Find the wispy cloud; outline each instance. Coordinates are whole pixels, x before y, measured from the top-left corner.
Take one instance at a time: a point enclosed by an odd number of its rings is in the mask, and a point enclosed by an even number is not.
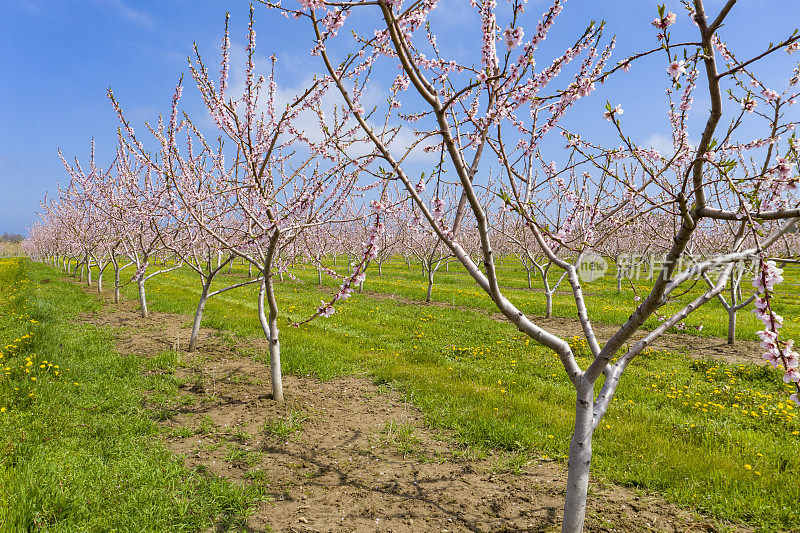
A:
[[[657,150],[660,154],[669,156],[674,153],[674,150],[672,140],[666,136],[659,133],[653,133],[644,144],[644,146],[648,146]]]
[[[149,11],[141,9],[137,9],[132,7],[123,0],[91,0],[96,4],[107,8],[115,12],[120,16],[140,26],[147,28],[152,28],[154,24],[153,18]]]

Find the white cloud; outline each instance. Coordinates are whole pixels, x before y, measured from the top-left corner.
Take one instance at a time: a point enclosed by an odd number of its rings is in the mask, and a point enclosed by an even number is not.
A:
[[[658,133],[653,133],[644,144],[644,146],[651,147],[658,151],[660,154],[668,156],[672,155],[674,151],[672,139]]]
[[[94,3],[111,9],[117,12],[117,14],[130,21],[145,28],[152,28],[154,25],[153,19],[150,13],[146,10],[136,9],[127,4],[124,0],[93,0]]]
[[[291,79],[291,74],[286,75],[285,68],[281,68],[281,56],[276,65],[276,87],[275,108],[277,115],[299,95],[313,83],[313,72],[300,79]],[[227,97],[237,99],[243,95],[246,83],[246,48],[244,43],[232,40],[229,52],[229,71]],[[384,127],[384,113],[388,106],[386,99],[386,87],[379,86],[377,82],[369,85],[364,92],[360,101],[367,111],[377,106],[377,110],[368,123],[378,134]],[[323,137],[316,112],[306,111],[298,116],[293,126],[304,133],[312,142],[321,142]],[[263,76],[266,82],[262,85],[258,113],[267,113],[268,83],[266,79],[271,71],[271,60],[266,55],[255,53],[254,60],[256,78]],[[413,132],[412,126],[403,123],[390,145],[391,153],[398,159],[403,156],[408,148],[419,139]],[[332,123],[335,111],[339,107],[337,116],[341,117],[341,107],[344,102],[335,86],[331,86],[327,94],[322,98],[321,105],[328,126]],[[429,166],[434,165],[438,157],[437,153],[425,153],[423,147],[433,144],[434,138],[419,144],[404,160],[404,164]],[[204,63],[209,70],[209,74],[215,85],[219,85],[219,43],[214,43],[201,51]],[[198,126],[208,134],[217,128],[205,109],[199,114],[195,114],[193,118]],[[360,143],[350,147],[351,156],[357,157],[373,151],[372,143]],[[401,121],[393,121],[388,124],[388,128],[399,126]],[[186,87],[195,87],[190,77]]]

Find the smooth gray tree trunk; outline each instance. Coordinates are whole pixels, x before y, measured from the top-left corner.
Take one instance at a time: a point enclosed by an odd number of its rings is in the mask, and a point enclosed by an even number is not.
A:
[[[280,365],[280,352],[279,331],[277,325],[277,304],[275,300],[271,279],[266,275],[262,279],[259,294],[258,310],[260,323],[264,332],[268,339],[270,356],[270,365],[273,399],[278,402],[283,402],[283,396],[282,377]],[[264,301],[266,295],[270,309],[268,319],[265,313]]]
[[[121,284],[120,283],[120,269],[118,263],[115,262],[114,267],[115,276],[114,287],[114,303],[119,303],[120,299]]]
[[[210,287],[210,279],[208,283],[204,283],[202,289],[200,298],[196,312],[194,317],[191,335],[188,347],[188,352],[194,352],[196,348],[197,340],[205,305],[207,300]]]
[[[546,305],[545,318],[551,318],[552,314],[553,294],[554,290],[550,287],[546,272],[543,278],[546,301]]]
[[[433,279],[433,272],[431,268],[428,268],[428,284],[427,289],[426,302],[430,302],[431,300],[432,293]]]
[[[568,465],[568,474],[565,503],[562,527],[562,533],[582,533],[586,511],[590,469],[592,453],[593,419],[593,383],[581,385],[577,393],[576,404],[576,416],[573,435],[570,443]]]
[[[141,317],[146,318],[148,315],[147,303],[146,298],[145,287],[145,283],[143,279],[137,281],[138,286],[138,290],[140,305],[140,313]]]

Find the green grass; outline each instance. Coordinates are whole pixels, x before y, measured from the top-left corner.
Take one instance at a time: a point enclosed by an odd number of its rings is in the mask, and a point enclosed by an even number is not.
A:
[[[262,489],[241,487],[215,477],[188,470],[158,442],[159,427],[154,420],[166,416],[142,398],[175,397],[178,385],[168,373],[175,363],[175,354],[166,352],[148,361],[117,355],[108,334],[101,329],[70,322],[78,313],[98,310],[100,305],[73,284],[59,281],[52,269],[23,260],[0,259],[0,369],[0,516],[0,531],[195,531],[218,524],[223,529],[242,523],[254,502],[262,496]]]
[[[381,433],[381,438],[383,444],[392,448],[403,456],[416,454],[420,452],[419,447],[420,441],[419,437],[415,434],[415,426],[409,421],[403,421],[399,422],[392,420],[386,423]]]
[[[278,300],[281,311],[283,368],[286,373],[315,374],[325,380],[342,374],[367,373],[378,383],[393,383],[424,411],[434,427],[451,428],[462,442],[479,447],[485,445],[564,460],[573,426],[574,393],[556,356],[526,340],[507,323],[486,318],[495,307],[458,268],[439,272],[433,298],[451,306],[421,305],[426,285],[418,269],[409,271],[401,261],[384,264],[384,276],[369,276],[365,288],[380,295],[355,295],[329,319],[319,319],[297,329],[286,323],[307,317],[332,290],[333,281],[318,290],[314,270],[294,270],[296,276],[311,283],[278,282]],[[795,529],[799,517],[800,424],[778,373],[768,368],[691,359],[685,355],[651,351],[635,361],[626,373],[615,401],[595,435],[593,473],[609,481],[661,492],[668,500],[697,509],[718,518],[746,522],[762,530]],[[228,330],[239,336],[263,336],[256,317],[256,288],[228,292],[209,300],[203,325]],[[178,271],[151,279],[150,302],[154,310],[193,313],[199,288],[194,276]],[[587,286],[593,319],[618,325],[632,310],[632,292],[614,293],[614,279],[602,279]],[[786,320],[783,332],[798,337],[797,302],[784,292],[776,304]],[[534,315],[544,310],[542,294],[520,288],[510,290],[511,297]],[[726,326],[721,308],[710,305],[704,334],[723,335]],[[504,286],[525,287],[524,273],[510,265],[501,273]],[[741,312],[740,337],[753,335],[757,327],[749,312]],[[557,295],[555,315],[572,316],[565,295]],[[583,341],[572,340],[584,368],[589,358]],[[796,283],[797,271],[787,271],[787,283]],[[126,287],[126,297],[135,299],[134,287]],[[411,301],[386,298],[395,295]]]
[[[281,440],[285,440],[292,435],[302,430],[303,424],[308,418],[308,415],[292,406],[287,406],[284,410],[283,416],[267,419],[263,425],[263,431],[265,435],[275,437]]]

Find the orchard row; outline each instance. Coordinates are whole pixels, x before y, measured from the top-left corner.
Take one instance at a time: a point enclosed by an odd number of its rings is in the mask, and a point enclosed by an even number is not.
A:
[[[575,389],[575,427],[571,443],[563,531],[583,530],[594,435],[629,364],[670,328],[679,327],[692,312],[731,289],[725,304],[731,314],[752,302],[765,328],[760,334],[768,361],[783,370],[786,383],[798,383],[798,355],[792,340],[779,338],[782,318],[772,310],[772,294],[783,277],[773,257],[790,261],[798,246],[794,231],[800,214],[797,166],[799,143],[794,134],[799,66],[776,91],[757,70],[769,57],[798,51],[797,30],[774,28],[763,52],[740,58],[725,41],[724,22],[735,10],[731,0],[716,14],[707,15],[703,0],[684,1],[689,20],[659,7],[651,32],[660,45],[610,63],[616,40],[604,37],[605,24],[591,22],[577,32],[566,51],[546,62],[539,50],[564,9],[558,0],[538,19],[518,0],[500,9],[493,0],[471,3],[478,37],[468,59],[469,45],[444,30],[437,39],[436,0],[348,2],[305,0],[294,6],[262,1],[312,33],[319,71],[290,99],[279,89],[274,56],[263,73],[256,68],[253,9],[246,44],[243,87],[233,95],[227,18],[217,81],[195,47],[188,71],[215,127],[208,133],[182,108],[183,78],[176,88],[168,114],[137,134],[113,92],[108,94],[120,120],[116,157],[109,166],[65,162],[71,183],[48,203],[24,246],[33,258],[76,258],[104,269],[112,264],[118,292],[121,272],[130,261],[143,315],[147,313],[145,281],[182,264],[196,272],[203,286],[194,327],[194,338],[207,297],[248,283],[259,284],[258,314],[269,343],[273,398],[282,400],[278,306],[273,285],[295,259],[312,262],[322,274],[340,278],[340,287],[305,320],[330,316],[364,279],[369,264],[395,254],[414,255],[423,265],[431,287],[435,271],[448,261],[456,261],[520,332],[554,352]],[[622,125],[623,103],[595,104],[598,128],[587,127],[591,119],[570,122],[566,117],[608,81],[647,61],[663,65],[662,76],[638,81],[644,86],[666,88],[665,114],[673,147],[665,154],[632,138]],[[591,363],[581,368],[570,343],[511,302],[498,280],[498,257],[512,253],[543,279],[547,301],[553,296],[547,272],[555,270],[572,295]],[[606,340],[597,339],[588,311],[593,304],[583,288],[603,256],[628,269],[638,266],[628,259],[649,257],[650,291],[632,298],[630,317]],[[212,279],[236,257],[250,263],[252,278],[212,290]],[[742,292],[743,263],[755,263],[752,297]],[[699,285],[704,288],[689,302],[663,315],[666,305]],[[347,269],[337,273],[326,259],[335,253],[348,255]],[[660,323],[634,343],[630,340],[652,316]],[[368,94],[376,89],[387,96],[385,105],[374,105]],[[710,110],[693,108],[696,91],[709,101]],[[346,25],[352,42],[338,34]]]

